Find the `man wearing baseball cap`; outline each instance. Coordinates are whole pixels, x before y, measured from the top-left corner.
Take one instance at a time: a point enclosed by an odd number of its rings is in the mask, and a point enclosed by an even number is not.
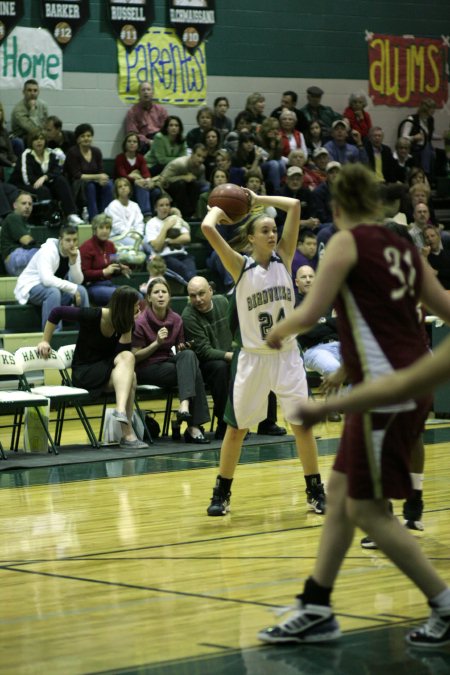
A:
[[[332,123],[332,140],[328,141],[324,146],[327,150],[331,159],[342,164],[359,162],[364,164],[368,164],[368,158],[367,153],[362,141],[359,131],[355,130],[351,130],[351,135],[356,145],[347,143],[349,129],[347,121],[343,120],[337,120]]]
[[[332,222],[331,195],[330,187],[336,177],[341,167],[340,162],[332,161],[326,165],[327,180],[318,187],[312,192],[313,200],[312,206],[315,216],[317,216],[322,224],[327,224]]]
[[[308,103],[300,110],[310,124],[313,120],[319,122],[325,137],[330,137],[330,130],[333,122],[342,118],[342,116],[331,108],[332,107],[322,105],[321,100],[324,92],[319,86],[309,86],[306,91]]]
[[[287,169],[286,176],[286,182],[279,191],[279,195],[295,198],[299,200],[301,204],[301,212],[300,227],[316,228],[320,223],[318,218],[313,217],[312,208],[312,191],[303,186],[303,170],[297,166],[291,166]],[[276,220],[278,230],[281,232],[286,216],[286,212],[278,210]]]
[[[313,190],[327,180],[326,166],[330,160],[328,152],[323,146],[315,149],[312,156],[313,164],[310,164],[303,167],[304,175],[303,185],[311,190]]]

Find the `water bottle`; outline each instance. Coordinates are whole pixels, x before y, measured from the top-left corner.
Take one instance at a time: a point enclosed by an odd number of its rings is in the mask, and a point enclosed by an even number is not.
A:
[[[89,215],[87,207],[86,206],[82,208],[81,216],[82,220],[86,223],[89,223]]]

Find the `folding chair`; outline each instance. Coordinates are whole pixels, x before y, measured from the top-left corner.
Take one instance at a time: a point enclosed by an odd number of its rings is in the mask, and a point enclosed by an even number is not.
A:
[[[83,408],[83,404],[91,398],[87,390],[69,385],[63,380],[64,363],[56,351],[52,350],[48,359],[44,359],[37,351],[36,347],[22,347],[15,351],[16,360],[22,368],[21,383],[23,389],[31,392],[31,387],[25,374],[37,370],[50,371],[59,371],[62,381],[62,385],[45,385],[34,387],[33,391],[46,397],[56,409],[57,413],[55,433],[55,445],[60,446],[61,438],[66,408],[70,405],[74,407],[90,441],[92,447],[99,448],[99,443]]]
[[[63,382],[71,387],[71,376],[69,372],[72,366],[73,355],[75,350],[75,344],[61,346],[58,351],[58,354],[64,366],[62,373]],[[107,404],[110,403],[115,403],[115,396],[114,392],[106,392],[93,400],[91,396],[91,402],[99,403],[102,407],[101,419],[98,439],[102,440],[104,427]],[[144,434],[146,434],[150,443],[153,443],[151,434],[146,424],[144,415],[139,406],[136,395],[134,403],[136,411],[140,418],[144,427]],[[158,387],[154,387],[155,389],[159,389]]]
[[[13,419],[12,423],[6,425],[2,425],[1,428],[12,427],[10,450],[17,452],[21,428],[23,420],[23,414],[25,409],[31,407],[35,409],[39,420],[46,434],[53,452],[57,455],[57,451],[44,419],[40,410],[39,406],[47,405],[48,399],[44,396],[31,393],[27,391],[13,390],[0,390],[0,415],[13,415]],[[16,361],[14,355],[5,350],[0,350],[0,376],[5,377],[12,378],[12,382],[8,382],[8,386],[16,384],[18,388],[21,383],[22,369]],[[6,459],[3,447],[0,441],[0,458]]]

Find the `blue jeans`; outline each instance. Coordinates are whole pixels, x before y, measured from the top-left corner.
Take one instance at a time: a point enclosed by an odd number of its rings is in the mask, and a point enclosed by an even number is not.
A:
[[[92,283],[88,288],[88,293],[90,301],[94,304],[102,307],[107,305],[111,297],[118,287],[110,281],[106,280]]]
[[[38,248],[26,249],[19,247],[11,252],[11,253],[8,257],[4,262],[7,273],[11,276],[18,276],[25,268],[28,264],[31,259],[35,254],[38,250]]]
[[[93,181],[87,181],[85,184],[85,196],[87,201],[87,205],[90,221],[99,213],[103,213],[106,207],[113,199],[113,183],[110,179],[106,185],[102,186]]]
[[[141,211],[144,216],[151,215],[151,206],[150,191],[137,185],[133,185],[133,191],[134,197]]]
[[[272,190],[274,195],[280,190],[281,184],[281,180],[284,175],[286,171],[286,167],[285,163],[281,160],[267,160],[261,164],[261,168],[264,178],[265,182],[271,184],[266,187]]]
[[[73,304],[74,300],[74,295],[60,291],[59,289],[53,286],[45,286],[42,284],[38,284],[30,290],[28,303],[38,306],[42,306],[42,330],[44,330],[48,317],[52,309],[59,306],[65,306]],[[78,285],[77,288],[81,298],[81,307],[89,307],[89,300],[87,291],[85,287]],[[56,331],[61,330],[61,325],[57,325]]]

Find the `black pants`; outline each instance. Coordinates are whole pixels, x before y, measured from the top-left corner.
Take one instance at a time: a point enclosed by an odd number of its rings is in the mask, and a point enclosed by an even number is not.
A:
[[[200,186],[199,182],[195,181],[188,182],[182,180],[176,181],[167,186],[166,191],[170,194],[173,199],[175,204],[180,210],[184,218],[191,218],[195,211],[200,193]]]
[[[218,427],[220,428],[225,426],[223,419],[225,408],[229,394],[230,378],[230,364],[224,360],[211,360],[202,363],[200,366],[204,381],[210,390],[214,404],[214,414],[218,421]],[[275,424],[277,420],[277,403],[275,394],[271,391],[268,398],[267,418],[260,424],[265,425]]]
[[[192,424],[196,427],[209,421],[210,419],[204,384],[197,357],[193,351],[188,349],[179,352],[166,361],[153,363],[137,371],[137,379],[139,384],[149,384],[159,386],[163,388],[171,388],[178,387],[180,400],[189,400],[189,409],[192,416]]]

